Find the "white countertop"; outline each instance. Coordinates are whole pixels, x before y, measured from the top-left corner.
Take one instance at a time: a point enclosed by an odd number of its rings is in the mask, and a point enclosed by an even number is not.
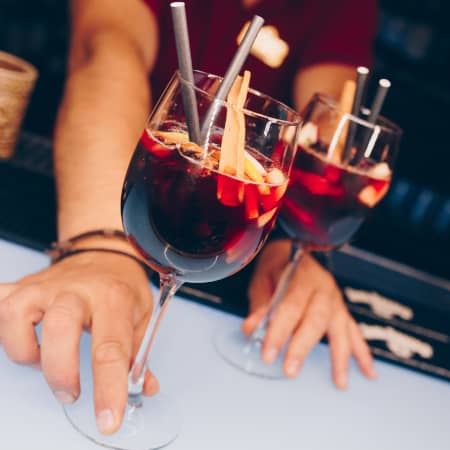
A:
[[[450,450],[450,383],[377,361],[378,381],[367,381],[352,364],[348,392],[340,392],[332,386],[327,346],[319,345],[309,357],[297,380],[265,380],[249,376],[227,365],[218,355],[213,346],[212,337],[217,331],[239,322],[239,318],[176,297],[171,303],[161,326],[152,357],[151,367],[157,375],[164,391],[177,399],[183,416],[183,427],[179,438],[166,449],[171,450],[228,450],[232,449],[285,450]],[[9,362],[0,348],[0,450],[92,450],[101,449],[78,434],[67,421],[61,408],[47,388],[41,372]],[[0,282],[9,282],[46,266],[49,260],[40,253],[0,240]],[[82,347],[82,361],[88,363],[89,338],[85,336]]]

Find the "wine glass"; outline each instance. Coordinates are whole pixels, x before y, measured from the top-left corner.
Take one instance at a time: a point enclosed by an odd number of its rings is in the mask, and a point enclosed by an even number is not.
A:
[[[182,79],[177,71],[152,112],[130,162],[122,193],[122,218],[126,234],[145,262],[160,275],[160,295],[154,306],[152,315],[129,375],[129,396],[124,421],[119,431],[111,436],[104,436],[97,432],[93,414],[76,404],[67,408],[66,413],[73,425],[90,439],[106,447],[128,450],[148,450],[162,447],[176,438],[179,430],[179,417],[171,400],[161,394],[148,398],[142,397],[143,379],[150,349],[169,300],[184,282],[207,282],[227,277],[247,265],[263,245],[275,221],[281,205],[294,155],[296,137],[300,119],[297,113],[281,103],[254,90],[249,90],[243,108],[236,108],[233,104],[215,99],[214,95],[221,81],[220,77],[195,70],[193,86]],[[242,172],[239,176],[228,167],[222,168],[221,161],[225,152],[222,148],[226,125],[230,117],[241,121],[245,138],[242,142]],[[206,137],[201,146],[190,141],[182,91],[194,90],[199,120],[209,117]],[[233,153],[237,150],[228,145],[227,150]]]
[[[311,251],[325,252],[341,246],[353,236],[372,209],[387,193],[390,183],[401,132],[396,125],[381,117],[374,124],[367,121],[371,111],[363,108],[359,117],[339,111],[339,106],[332,98],[317,93],[306,107],[303,115],[304,123],[298,137],[298,147],[290,176],[289,185],[279,217],[279,222],[292,241],[292,245],[288,263],[283,272],[271,299],[268,311],[250,337],[246,337],[237,329],[227,334],[219,334],[216,339],[216,346],[224,358],[234,366],[254,375],[275,379],[284,377],[282,364],[283,352],[278,356],[277,361],[271,365],[264,363],[261,358],[262,345],[271,316],[284,297],[292,276],[305,253]]]

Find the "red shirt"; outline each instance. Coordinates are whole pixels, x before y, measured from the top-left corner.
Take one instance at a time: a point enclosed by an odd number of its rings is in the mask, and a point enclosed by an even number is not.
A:
[[[236,39],[244,24],[255,14],[262,16],[268,25],[273,25],[278,29],[281,38],[287,42],[290,48],[288,55],[281,67],[275,69],[269,67],[251,55],[244,66],[252,72],[251,86],[278,99],[290,103],[293,78],[300,68],[317,63],[334,62],[355,65],[369,65],[371,61],[371,53],[376,21],[376,0],[262,0],[254,7],[248,10],[243,7],[240,0],[186,0],[186,8],[193,65],[195,69],[199,69],[219,75],[223,75],[237,48]],[[177,61],[170,9],[170,0],[144,0],[156,15],[159,25],[160,43],[159,54],[151,79],[154,98],[157,98],[177,67]]]

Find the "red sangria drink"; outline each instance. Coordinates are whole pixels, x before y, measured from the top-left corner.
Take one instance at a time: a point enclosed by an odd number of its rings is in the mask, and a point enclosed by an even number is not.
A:
[[[268,236],[280,210],[294,156],[296,138],[300,120],[297,113],[276,100],[249,88],[250,74],[246,71],[235,79],[225,101],[217,96],[217,91],[222,82],[222,78],[203,72],[193,71],[194,83],[186,82],[177,71],[153,110],[132,156],[123,185],[121,203],[122,221],[126,235],[145,263],[159,274],[160,294],[153,304],[152,314],[128,376],[128,409],[131,415],[139,414],[138,421],[139,433],[136,447],[128,450],[140,450],[148,447],[148,441],[156,444],[149,448],[162,448],[178,434],[179,423],[170,398],[160,394],[148,399],[143,396],[143,379],[157,331],[171,299],[184,282],[208,282],[226,277],[243,268],[257,253]],[[119,445],[112,448],[124,448]]]
[[[132,155],[122,188],[121,204],[122,222],[127,238],[140,256],[140,260],[159,274],[160,293],[148,307],[150,316],[128,373],[128,399],[120,429],[113,434],[105,436],[96,430],[93,396],[83,396],[83,408],[78,401],[74,408],[65,408],[66,415],[77,430],[96,443],[108,448],[127,450],[150,450],[163,448],[177,438],[181,428],[180,416],[176,403],[163,392],[151,397],[144,396],[144,382],[152,348],[156,340],[158,330],[171,299],[185,282],[208,282],[229,276],[249,263],[264,243],[278,215],[294,157],[300,117],[296,112],[282,103],[250,88],[250,71],[236,76],[233,70],[226,79],[211,74],[193,70],[191,82],[176,72],[155,105]],[[172,8],[183,8],[183,2],[173,2]],[[182,9],[173,14],[179,19]]]
[[[311,148],[304,148],[300,147],[297,152],[290,178],[289,187],[283,202],[282,212],[280,218],[285,231],[292,237],[301,241],[303,245],[314,250],[328,250],[344,244],[355,233],[366,217],[369,212],[385,195],[388,189],[391,176],[391,172],[387,164],[368,160],[356,167],[338,164],[327,158],[327,155]]]
[[[196,144],[189,142],[187,133],[144,130],[129,169],[123,191],[122,214],[125,228],[130,238],[150,266],[159,272],[167,273],[174,272],[179,279],[185,282],[207,282],[223,278],[239,270],[252,259],[266,239],[275,221],[287,183],[286,175],[269,159],[264,157],[255,150],[246,148],[244,177],[240,178],[219,172],[220,148],[210,144],[207,159],[203,158],[203,151]]]
[[[401,132],[395,125],[380,117],[372,122],[362,117],[353,115],[342,110],[341,105],[328,97],[317,93],[305,108],[302,125],[297,141],[297,149],[290,175],[288,188],[283,198],[279,220],[282,227],[292,241],[287,263],[272,294],[269,307],[246,344],[232,352],[226,352],[229,361],[246,372],[260,377],[277,379],[286,377],[285,351],[289,343],[280,350],[273,364],[265,364],[260,357],[267,331],[271,325],[271,318],[283,300],[300,262],[306,253],[312,251],[329,251],[346,243],[358,229],[371,211],[387,193],[392,175],[392,169]],[[223,342],[217,342],[218,349],[224,346]]]

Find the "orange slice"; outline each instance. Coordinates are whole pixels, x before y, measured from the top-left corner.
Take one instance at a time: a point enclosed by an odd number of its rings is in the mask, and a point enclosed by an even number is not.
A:
[[[254,185],[246,185],[245,194],[245,213],[246,219],[250,220],[258,218],[259,214],[259,199],[260,195],[257,189]]]

